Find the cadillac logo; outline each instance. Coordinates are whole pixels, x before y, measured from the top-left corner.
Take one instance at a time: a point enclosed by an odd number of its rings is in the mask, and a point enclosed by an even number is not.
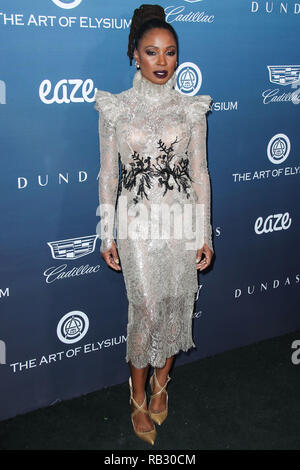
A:
[[[268,68],[269,72],[269,79],[272,83],[286,86],[287,85],[291,85],[297,82],[299,82],[300,78],[300,65],[276,65],[270,66],[269,64]]]

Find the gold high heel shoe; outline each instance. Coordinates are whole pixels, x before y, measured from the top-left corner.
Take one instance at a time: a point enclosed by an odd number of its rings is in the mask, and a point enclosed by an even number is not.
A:
[[[153,422],[154,428],[154,429],[147,431],[137,431],[134,424],[133,418],[138,412],[142,412],[148,414],[150,414],[149,413],[148,409],[144,409],[143,407],[145,403],[146,399],[146,392],[145,394],[145,398],[142,405],[138,405],[138,403],[134,400],[133,395],[133,390],[131,376],[129,377],[130,397],[129,401],[130,405],[132,401],[136,408],[131,414],[131,419],[133,427],[134,430],[137,436],[148,443],[152,444],[153,445],[156,438],[156,430],[155,425]]]
[[[158,381],[155,368],[154,367],[154,372],[150,379],[150,384],[152,392],[154,391],[153,376],[157,385],[161,388],[158,392],[154,394],[152,393],[150,398],[149,407],[149,413],[153,421],[154,421],[158,424],[161,425],[166,418],[168,414],[168,394],[166,390],[166,387],[168,383],[171,379],[169,375],[168,374],[167,379],[165,385],[162,387],[161,386]],[[166,409],[160,412],[151,412],[150,407],[152,399],[160,395],[163,392],[167,393],[166,394]]]

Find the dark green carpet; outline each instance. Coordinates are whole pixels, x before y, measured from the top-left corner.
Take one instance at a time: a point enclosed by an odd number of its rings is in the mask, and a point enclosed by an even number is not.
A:
[[[60,449],[151,450],[242,449],[300,449],[300,365],[292,365],[291,358],[293,340],[300,339],[300,330],[283,336],[267,340],[207,358],[182,366],[174,367],[171,374],[172,379],[168,386],[169,400],[169,416],[161,427],[157,426],[158,434],[154,447],[136,438],[131,426],[128,383],[108,388],[4,421],[0,422],[0,449]]]

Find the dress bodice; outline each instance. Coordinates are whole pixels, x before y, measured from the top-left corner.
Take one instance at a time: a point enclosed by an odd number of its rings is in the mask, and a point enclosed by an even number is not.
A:
[[[95,107],[100,113],[99,127],[100,141],[101,167],[99,182],[99,196],[102,201],[109,199],[113,203],[119,195],[126,195],[131,206],[141,202],[170,202],[184,203],[205,202],[207,211],[210,207],[208,201],[210,194],[210,187],[206,156],[206,114],[211,108],[212,98],[208,95],[186,96],[175,89],[176,81],[175,71],[166,83],[159,84],[149,81],[138,69],[134,75],[132,88],[117,94],[98,89],[95,96]],[[208,224],[206,241],[212,246],[209,233],[210,225]],[[209,220],[209,212],[205,219]]]

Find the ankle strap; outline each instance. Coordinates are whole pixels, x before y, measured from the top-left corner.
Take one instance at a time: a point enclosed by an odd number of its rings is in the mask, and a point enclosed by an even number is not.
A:
[[[156,393],[151,395],[151,398],[158,396],[165,390],[168,383],[171,379],[169,375],[167,375],[167,378],[165,383],[163,387],[161,387],[160,383],[159,383],[157,378],[155,369],[154,368],[154,372],[153,376],[156,383],[161,389]]]
[[[133,417],[136,413],[141,412],[148,414],[148,410],[141,407],[145,406],[144,405],[146,400],[146,392],[144,395],[144,400],[142,404],[143,405],[139,405],[133,397],[133,389],[131,376],[130,375],[129,380],[130,396],[130,400],[132,400],[136,408],[132,413],[132,415]]]
[[[142,405],[139,405],[135,400],[132,395],[132,393],[130,397],[134,404],[136,408],[132,413],[132,417],[139,412],[142,412],[148,414],[148,410],[143,408],[144,405],[146,400],[146,394],[145,392],[145,397],[143,402]]]

